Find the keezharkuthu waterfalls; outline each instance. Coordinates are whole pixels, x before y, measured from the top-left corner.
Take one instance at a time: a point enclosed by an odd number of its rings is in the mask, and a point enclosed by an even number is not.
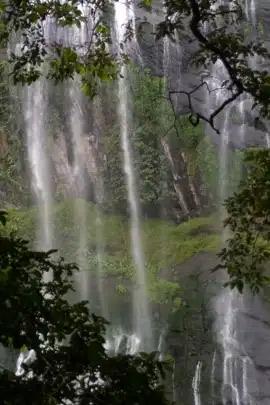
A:
[[[75,291],[69,300],[88,299],[91,310],[109,321],[106,334],[106,350],[111,354],[159,351],[160,358],[169,360],[172,366],[166,380],[168,396],[177,405],[270,405],[270,319],[269,292],[255,296],[246,291],[242,294],[223,286],[227,279],[226,271],[210,272],[218,263],[217,254],[229,238],[222,226],[225,217],[224,200],[235,192],[243,175],[243,153],[246,148],[256,146],[270,148],[268,128],[254,128],[251,123],[256,113],[248,96],[243,95],[224,109],[217,118],[219,133],[202,120],[196,127],[190,121],[188,100],[182,90],[192,88],[199,76],[204,77],[206,85],[196,98],[195,105],[200,112],[213,111],[227,96],[223,83],[229,79],[222,63],[218,58],[207,71],[189,63],[197,45],[177,33],[156,39],[157,26],[164,16],[168,5],[155,0],[151,10],[144,9],[137,1],[122,0],[112,3],[104,15],[92,13],[88,5],[80,5],[85,20],[76,27],[59,26],[52,17],[42,21],[46,43],[58,43],[76,50],[82,57],[86,56],[90,41],[96,41],[93,32],[97,20],[104,19],[109,28],[110,42],[107,49],[118,60],[119,73],[116,80],[102,82],[94,98],[88,96],[79,73],[65,81],[56,83],[46,77],[46,63],[42,67],[44,75],[31,85],[7,85],[13,113],[11,141],[0,130],[0,158],[8,168],[0,180],[0,199],[7,203],[11,220],[7,226],[30,241],[33,248],[41,250],[58,249],[56,254],[77,263],[80,269],[74,277]],[[267,0],[243,0],[242,28],[254,41],[260,32],[268,45],[270,37],[269,25],[270,5]],[[256,69],[261,70],[265,61],[255,56],[248,61]],[[19,52],[19,34],[8,46],[8,52]],[[21,374],[21,363],[35,354],[28,352],[17,360],[17,376]],[[228,1],[220,0],[219,4],[229,8]],[[205,23],[205,33],[210,28]]]

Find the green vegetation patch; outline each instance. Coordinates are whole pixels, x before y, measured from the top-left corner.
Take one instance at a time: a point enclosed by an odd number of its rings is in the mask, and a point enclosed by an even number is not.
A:
[[[126,217],[106,214],[91,203],[81,200],[69,200],[53,204],[51,208],[53,242],[52,246],[59,249],[60,254],[70,261],[75,261],[86,267],[90,271],[94,272],[98,270],[102,277],[112,276],[116,278],[117,285],[121,285],[128,280],[136,282],[135,269],[131,255],[132,250],[130,240],[129,221]],[[173,268],[200,252],[216,252],[219,247],[219,238],[218,231],[215,227],[216,220],[215,216],[195,218],[178,225],[160,219],[143,220],[141,228],[142,245],[144,250],[150,297],[154,302],[167,303],[173,303],[179,294],[179,285],[171,280]],[[9,219],[6,228],[1,227],[1,233],[15,232],[19,236],[29,240],[35,246],[36,234],[35,230],[39,220],[37,206],[29,209],[21,210],[11,209],[8,214]],[[86,242],[83,249],[80,243],[82,232],[84,232]]]

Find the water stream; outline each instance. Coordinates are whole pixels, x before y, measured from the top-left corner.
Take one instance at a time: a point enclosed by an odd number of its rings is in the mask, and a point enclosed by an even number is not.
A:
[[[146,287],[145,262],[140,230],[140,214],[135,175],[133,165],[132,152],[130,143],[131,121],[131,113],[129,105],[128,83],[127,78],[128,72],[125,64],[121,71],[122,79],[118,80],[119,110],[119,116],[121,143],[123,154],[123,162],[126,179],[128,198],[130,213],[130,233],[132,249],[132,253],[136,270],[137,285],[135,289],[133,300],[134,320],[135,330],[145,349],[152,347],[152,333],[150,315],[146,295]],[[127,2],[123,3],[119,2],[115,4],[115,28],[120,51],[120,44],[125,42],[126,25],[130,20],[134,21],[134,13],[132,4]]]
[[[30,169],[31,183],[35,200],[39,209],[39,223],[37,227],[38,231],[37,240],[39,249],[49,250],[52,246],[52,234],[51,223],[52,225],[51,208],[50,210],[52,199],[50,177],[50,169],[49,158],[47,152],[47,141],[46,122],[47,118],[46,114],[47,110],[46,99],[46,83],[42,79],[23,90],[24,112],[28,158]]]
[[[103,208],[107,194],[102,171],[107,163],[105,158],[101,158],[104,145],[95,132],[96,121],[105,121],[102,103],[91,106],[91,114],[85,107],[85,97],[82,93],[80,80],[76,76],[68,85],[63,104],[67,112],[65,116],[67,133],[61,134],[69,149],[69,157],[65,163],[68,192],[72,207],[68,221],[74,224],[74,236],[76,247],[76,260],[80,267],[77,294],[79,298],[98,300],[94,304],[100,314],[108,318],[113,313],[116,291],[108,293],[104,277],[104,262],[109,255],[113,255],[119,247],[109,246],[103,217],[112,212]],[[114,131],[119,132],[121,165],[124,177],[128,214],[122,225],[128,229],[126,244],[127,256],[131,258],[135,273],[131,291],[131,304],[121,297],[127,305],[118,315],[112,317],[105,346],[109,354],[134,354],[141,350],[149,351],[158,349],[161,360],[166,358],[168,347],[167,337],[172,332],[168,329],[167,320],[162,319],[164,307],[171,304],[169,293],[164,302],[151,306],[149,302],[148,266],[143,229],[149,218],[142,223],[142,211],[133,144],[134,135],[132,95],[128,64],[122,64],[120,76],[112,91],[112,100],[117,99],[115,112],[106,112],[117,117]],[[192,405],[229,405],[258,405],[252,400],[257,382],[255,362],[245,344],[249,331],[246,327],[244,315],[252,299],[221,288],[215,304],[216,326],[215,343],[206,361],[198,353],[194,356],[197,347],[189,347],[184,355],[179,356],[182,362],[186,355],[192,364],[188,387]],[[39,249],[46,250],[54,246],[57,236],[54,232],[54,218],[52,206],[55,199],[54,190],[55,173],[48,146],[48,83],[44,78],[24,90],[22,94],[28,162],[33,196],[38,211],[37,244]],[[241,147],[246,145],[246,113],[249,108],[249,100],[243,97],[240,102],[230,106],[218,120],[218,125],[221,130],[217,148],[218,162],[217,174],[219,186],[219,207],[231,192],[229,181],[230,163],[230,150],[232,142],[232,117],[235,113],[239,119],[237,129]],[[132,56],[143,67],[143,59],[136,32],[136,15],[134,3],[127,0],[114,2],[112,27],[113,46],[120,60],[122,53],[136,53]],[[183,51],[166,37],[160,46],[160,63],[164,82],[181,87],[184,81],[181,75]],[[162,152],[170,170],[175,196],[171,209],[176,200],[183,219],[190,217],[189,201],[173,154],[174,143],[170,144],[167,134],[160,141]],[[56,28],[53,22],[47,21],[46,29],[52,40],[56,37],[69,45],[76,46],[82,53],[91,31],[91,23],[72,29]],[[174,263],[168,270],[160,266],[160,288],[169,287],[175,282],[180,272]],[[211,89],[219,88],[226,78],[226,73],[218,60],[213,67],[208,85]],[[177,401],[177,390],[180,383],[179,362],[172,358],[173,369],[169,378],[173,401]],[[245,12],[248,21],[255,30],[258,20],[255,0],[244,0]],[[206,97],[205,105],[212,111],[226,96],[226,92],[220,90]],[[187,178],[188,187],[197,209],[200,205],[200,199],[191,175]],[[175,254],[182,251],[189,253],[188,238],[198,236],[189,232],[181,246],[175,242]],[[17,363],[17,374],[21,375],[23,362],[30,361],[31,353],[20,356]],[[126,25],[129,21],[135,34],[132,40],[126,42]],[[172,57],[175,53],[179,66],[176,80],[171,64]],[[185,344],[180,340],[172,343],[172,352],[177,354]],[[187,156],[181,149],[177,156],[186,167],[189,163]],[[204,386],[206,378],[211,392],[209,401],[205,402]],[[89,256],[95,261],[96,273],[89,271]],[[169,243],[166,232],[158,236],[163,244]],[[162,263],[169,259],[160,248],[159,256]],[[211,140],[216,135],[209,127],[205,129]],[[95,214],[90,218],[88,205],[94,206]],[[265,133],[265,142],[270,148],[270,134]],[[178,95],[176,102],[180,110],[182,100]],[[115,225],[117,212],[111,219],[111,226]],[[224,220],[224,210],[220,209],[220,221]],[[222,237],[225,245],[228,235],[224,232]],[[171,223],[171,217],[166,226],[169,234]],[[260,63],[254,59],[249,62],[256,66]],[[176,334],[186,332],[182,330],[177,327]],[[166,271],[169,275],[169,282],[164,275]],[[174,224],[176,234],[179,225]],[[100,158],[103,168],[98,167]],[[204,370],[210,371],[206,376]],[[163,96],[167,95],[163,88]],[[187,340],[192,338],[187,334]]]
[[[202,363],[203,362],[199,361],[196,367],[195,375],[194,375],[193,379],[192,384],[194,399],[194,405],[201,405],[200,387],[201,381],[201,377]]]

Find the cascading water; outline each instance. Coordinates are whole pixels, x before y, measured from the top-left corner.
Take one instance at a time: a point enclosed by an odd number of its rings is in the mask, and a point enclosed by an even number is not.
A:
[[[68,112],[68,143],[71,159],[67,159],[70,194],[74,202],[70,221],[76,223],[75,245],[78,253],[77,260],[82,270],[79,281],[79,294],[83,298],[91,299],[95,284],[86,269],[85,253],[96,255],[96,275],[102,273],[102,267],[108,254],[103,219],[107,215],[97,208],[89,224],[87,201],[88,197],[89,177],[91,158],[88,150],[90,137],[97,138],[89,132],[89,115],[86,111],[85,99],[81,93],[79,80],[75,78],[74,82],[70,82],[64,107]],[[159,349],[161,359],[168,348],[166,339],[170,331],[162,329],[155,346],[152,339],[150,313],[146,296],[146,283],[144,252],[140,226],[140,208],[133,159],[131,138],[132,126],[128,72],[125,66],[121,70],[121,77],[118,82],[118,117],[130,215],[130,229],[131,251],[136,272],[136,284],[133,299],[134,314],[131,329],[126,328],[123,321],[118,330],[112,322],[112,333],[106,342],[107,351],[112,354],[124,353],[133,354],[141,350]],[[208,375],[212,388],[212,398],[208,403],[214,404],[217,397],[225,405],[253,405],[251,383],[253,378],[255,363],[243,345],[243,337],[239,330],[239,319],[246,307],[246,300],[235,293],[224,290],[217,301],[219,323],[219,339],[221,350],[214,353],[212,361],[212,373]],[[25,117],[28,153],[32,184],[39,212],[38,240],[40,249],[48,249],[53,245],[52,214],[52,200],[50,160],[46,151],[48,137],[46,132],[47,98],[48,87],[46,81],[41,80],[30,86],[24,94]],[[233,114],[242,120],[238,131],[243,146],[245,142],[245,113],[249,100],[242,98],[240,104],[227,109],[225,113],[219,120],[221,135],[219,139],[220,187],[220,200],[223,201],[229,194],[228,175],[231,123]],[[121,46],[125,38],[125,25],[130,19],[135,30],[135,19],[132,5],[127,1],[115,3],[115,20],[116,42],[118,53],[125,52],[125,46]],[[183,213],[188,215],[189,209],[186,199],[188,193],[180,188],[179,173],[175,167],[170,148],[165,141],[162,152],[170,165],[173,179],[179,185],[176,189],[177,199]],[[205,394],[203,389],[205,377],[201,382],[202,363],[198,362],[193,372],[194,376],[191,390],[191,380],[188,384],[190,402],[201,405]],[[66,33],[63,27],[59,28],[60,35],[64,42],[83,49],[89,35],[84,23],[81,28],[69,29]],[[171,56],[177,54],[178,60],[182,58],[179,47],[175,49],[169,39],[165,37],[163,46],[163,71],[166,78],[173,77]],[[94,295],[99,297],[100,313],[106,317],[109,312],[110,299],[106,294],[106,284],[98,277],[98,290]],[[93,184],[96,205],[99,209],[106,197],[106,190],[100,177],[98,184]],[[212,88],[219,88],[226,75],[217,61],[212,73]],[[255,1],[246,0],[246,14],[253,25],[257,24]],[[174,400],[179,384],[179,363],[175,362],[172,378]],[[220,104],[225,95],[222,91],[217,91],[214,104]],[[191,181],[188,192],[192,193],[197,206],[200,205]],[[161,235],[164,245],[168,242],[166,232]],[[135,35],[133,50],[138,51],[138,46]],[[220,376],[222,380],[222,393],[218,392]],[[22,356],[18,362],[19,371],[24,360]],[[266,140],[270,146],[270,136],[266,133]],[[99,111],[92,114],[100,114],[101,106],[96,106]],[[96,243],[92,253],[90,243]],[[181,108],[180,96],[176,100]],[[137,55],[136,60],[141,62],[141,56]],[[182,78],[178,77],[180,89]],[[203,358],[204,369],[208,368]],[[52,41],[56,33],[52,31]],[[177,278],[177,268],[173,272]],[[220,357],[222,357],[222,366],[220,367]],[[180,150],[178,160],[182,156]],[[164,251],[160,251],[161,258]],[[258,63],[254,60],[250,63]]]
[[[169,144],[164,137],[161,142],[164,152],[171,166],[172,171],[174,179],[174,185],[181,207],[183,214],[187,216],[189,211],[185,197],[182,189],[179,183],[179,175],[177,170],[175,166],[175,163],[172,156]],[[166,85],[170,85],[170,73],[169,68],[171,60],[171,56],[170,49],[171,45],[170,40],[166,35],[163,40],[163,68],[165,80],[167,81]],[[165,89],[165,98],[167,95],[167,91],[170,89]],[[179,51],[177,55],[181,55]],[[177,101],[179,101],[179,97],[178,99]]]
[[[119,108],[119,118],[121,142],[123,153],[123,162],[126,179],[131,226],[131,236],[132,252],[134,263],[136,270],[136,285],[133,299],[134,321],[134,325],[135,331],[141,340],[141,346],[146,350],[151,350],[152,346],[152,333],[150,315],[146,294],[146,286],[145,263],[142,242],[140,232],[140,218],[138,198],[136,187],[136,182],[132,158],[132,154],[130,142],[130,127],[131,119],[129,107],[129,100],[127,76],[128,72],[124,65],[121,71],[122,78],[119,79],[118,84]],[[119,2],[115,3],[115,28],[119,52],[120,53],[121,46],[125,41],[126,24],[131,20],[134,26],[135,19],[132,5],[126,1],[123,3]]]
[[[79,292],[82,299],[89,299],[90,287],[89,272],[87,268],[87,259],[86,255],[87,251],[87,215],[85,203],[86,197],[86,186],[85,169],[86,165],[85,144],[86,144],[85,131],[86,124],[83,109],[84,102],[79,79],[76,77],[70,84],[69,93],[70,115],[71,140],[73,153],[72,170],[73,180],[76,190],[75,189],[76,197],[74,203],[74,218],[75,226],[78,231],[78,263],[80,268],[80,272],[77,276],[79,280]],[[82,22],[80,27],[73,28],[67,31],[69,46],[75,47],[82,54],[87,46],[88,32],[87,22]],[[87,11],[81,6],[81,11],[84,17],[87,17]]]
[[[118,332],[113,334],[111,338],[107,340],[105,345],[107,352],[114,355],[121,354],[127,354],[132,355],[136,354],[139,350],[141,346],[141,341],[136,334],[125,334],[123,331],[119,330]]]
[[[248,405],[252,404],[249,391],[248,377],[253,374],[254,365],[246,352],[238,332],[239,317],[245,306],[246,294],[242,295],[235,291],[224,291],[217,300],[216,305],[219,321],[218,329],[219,339],[223,349],[222,400],[224,405],[230,404],[237,405]],[[228,173],[229,169],[228,155],[230,140],[230,119],[233,106],[241,118],[240,130],[239,134],[242,148],[245,144],[245,133],[246,129],[245,120],[245,113],[246,107],[250,102],[243,97],[239,104],[231,106],[225,113],[221,134],[220,143],[220,177],[219,181],[220,187],[220,202],[222,203],[229,195]],[[245,2],[245,10],[247,16],[254,26],[256,19],[256,11],[254,1],[249,2]],[[216,359],[213,361],[212,370],[212,389],[214,390],[215,383]],[[225,231],[223,234],[223,242],[225,243],[228,236]],[[225,96],[219,91],[218,102]],[[221,82],[227,77],[222,75]],[[253,65],[257,61],[250,61]],[[224,219],[224,212],[220,214]]]
[[[201,377],[202,363],[203,362],[199,361],[196,367],[196,369],[194,377],[192,383],[193,392],[194,400],[194,405],[201,405],[200,387],[201,381]]]
[[[239,294],[234,291],[227,291],[218,298],[218,316],[223,318],[220,325],[220,340],[223,350],[223,375],[222,394],[223,404],[226,405],[230,400],[233,405],[240,405],[241,395],[241,388],[238,381],[241,368],[241,358],[239,360],[236,348],[239,348],[239,343],[236,337],[237,333],[237,325],[236,321],[237,303],[240,298]],[[220,173],[219,177],[220,191],[220,204],[229,196],[229,187],[228,176],[229,164],[228,159],[230,139],[230,126],[231,108],[229,108],[225,111],[220,138],[219,158],[220,164]],[[223,234],[223,242],[225,243],[228,236],[225,231]],[[221,92],[218,96],[220,102],[224,96]],[[224,219],[224,212],[222,208],[221,213],[221,218]],[[226,311],[223,314],[221,308]],[[242,129],[239,135],[243,134]],[[211,382],[214,383],[214,377]],[[221,299],[222,304],[219,303]],[[212,374],[215,372],[213,369]]]
[[[37,240],[37,249],[44,251],[51,249],[53,244],[52,217],[51,209],[52,199],[50,166],[47,148],[48,141],[46,128],[47,116],[47,88],[45,80],[39,79],[38,81],[23,89],[22,94],[24,108],[23,112],[24,116],[27,150],[31,181],[31,185],[38,211]],[[16,363],[16,376],[22,376],[24,373],[23,365],[26,365],[34,361],[36,355],[33,349],[20,353]],[[44,278],[46,282],[50,279],[51,275],[47,273]]]
[[[212,405],[215,405],[215,394],[216,396],[215,387],[216,385],[215,380],[216,368],[217,354],[216,349],[213,355],[211,367],[211,389],[212,401]]]
[[[83,127],[84,119],[80,103],[82,95],[77,93],[81,90],[75,87],[77,83],[75,82],[70,89],[70,99],[72,104],[71,113],[71,126],[73,149],[73,170],[74,184],[76,184],[77,192],[78,194],[75,200],[74,215],[75,226],[78,230],[79,235],[78,240],[78,263],[80,268],[79,279],[79,285],[80,293],[83,299],[89,299],[89,272],[86,268],[87,235],[87,215],[84,201],[86,196],[85,193],[86,188],[84,172],[85,168],[84,164],[83,133]]]
[[[233,404],[240,405],[240,393],[238,377],[239,377],[239,364],[237,356],[238,343],[237,338],[237,333],[235,321],[236,321],[235,313],[237,310],[237,306],[235,309],[233,299],[235,295],[234,292],[229,292],[224,295],[226,310],[224,322],[224,327],[222,331],[222,337],[224,354],[223,365],[223,403],[226,404],[228,400],[231,400]]]
[[[46,121],[46,83],[41,79],[24,90],[23,95],[25,108],[24,113],[26,132],[28,157],[30,169],[31,183],[38,209],[39,222],[37,240],[38,238],[38,249],[47,250],[52,247],[52,232],[51,225],[52,221],[51,214],[51,202],[52,200],[50,178],[50,167],[47,152]]]
[[[95,216],[96,216],[95,225],[96,247],[96,259],[97,257],[96,265],[98,280],[99,310],[100,314],[107,319],[109,319],[109,303],[106,296],[105,291],[104,281],[103,266],[103,262],[105,253],[104,232],[105,232],[104,227],[103,219],[101,214],[102,206],[105,202],[105,189],[104,180],[100,168],[96,168],[97,177],[97,181],[94,192],[95,196],[95,200],[97,208]],[[100,98],[96,97],[93,101],[93,110],[92,115],[93,123],[93,127],[98,127],[98,122],[102,122],[104,119],[101,109],[100,102]],[[98,150],[99,142],[99,136],[96,139],[96,147]]]
[[[217,328],[219,335],[218,337],[223,349],[222,398],[224,405],[226,405],[228,400],[234,401],[232,405],[239,405],[238,398],[240,398],[237,385],[234,379],[235,375],[234,371],[234,355],[231,344],[235,332],[234,315],[232,305],[232,301],[235,293],[226,291],[220,294],[215,305],[217,312],[217,317],[220,323]],[[222,207],[220,214],[223,221],[225,213],[222,204],[229,194],[228,185],[228,159],[230,135],[230,126],[231,108],[227,108],[222,119],[218,120],[221,128],[219,142],[219,201]],[[216,93],[215,97],[210,105],[211,110],[215,109],[217,105],[220,105],[222,101],[228,94],[223,90],[221,84],[226,78],[225,70],[221,62],[217,60],[212,70],[211,79],[208,84],[210,90],[214,88],[220,88]],[[216,366],[216,359],[212,363],[211,380],[212,390],[214,394]],[[234,392],[228,399],[227,391],[227,386]],[[223,243],[225,243],[228,235],[223,230]]]
[[[257,19],[256,6],[255,0],[250,0],[250,10],[251,20],[253,27],[255,27],[257,23]]]
[[[232,403],[236,405],[240,405],[240,389],[238,383],[239,361],[234,349],[240,345],[236,337],[237,331],[237,327],[235,314],[237,311],[238,301],[241,299],[239,293],[232,291],[226,291],[222,297],[225,310],[223,321],[223,325],[221,329],[221,340],[223,348],[224,357],[223,362],[223,386],[222,393],[224,405],[228,402],[227,392],[229,386],[229,400],[233,401]],[[220,159],[220,187],[221,185],[220,194],[221,202],[225,200],[229,195],[228,184],[228,154],[229,136],[230,132],[229,125],[230,109],[228,109],[225,114],[224,124],[221,136]],[[228,235],[224,231],[223,238],[225,244]],[[225,215],[222,212],[222,217]]]
[[[69,116],[72,152],[73,159],[72,160],[71,175],[74,191],[74,222],[78,235],[78,254],[77,258],[80,270],[77,276],[79,293],[82,299],[89,299],[93,306],[93,292],[99,302],[99,307],[98,311],[102,316],[107,316],[101,277],[103,248],[103,234],[102,223],[99,211],[98,209],[95,215],[96,219],[93,223],[89,224],[86,204],[89,188],[87,176],[87,172],[97,177],[97,183],[93,182],[91,191],[97,204],[102,201],[104,195],[102,178],[98,172],[92,150],[95,146],[89,134],[89,117],[85,112],[86,99],[82,92],[80,79],[76,76],[70,83],[68,97],[69,95],[68,105],[70,112]],[[90,12],[86,6],[81,6],[80,10],[85,19],[79,27],[74,27],[64,31],[60,34],[65,38],[68,46],[75,47],[82,56],[87,52],[87,46],[88,42],[91,37],[92,28],[96,23],[99,16]],[[88,233],[89,225],[91,225],[91,232],[96,235],[97,277],[97,283],[98,291],[95,291],[95,287],[88,266]],[[97,108],[94,100],[92,111],[92,120],[94,121]]]

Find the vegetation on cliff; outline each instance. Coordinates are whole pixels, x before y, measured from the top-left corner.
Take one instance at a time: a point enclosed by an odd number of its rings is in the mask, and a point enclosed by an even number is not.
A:
[[[156,360],[155,354],[149,355],[145,354],[109,356],[105,349],[105,320],[89,312],[86,302],[70,303],[66,298],[73,288],[72,279],[76,266],[72,264],[66,264],[62,259],[52,260],[52,252],[36,252],[29,249],[27,243],[20,238],[0,236],[0,343],[9,351],[22,351],[20,367],[17,371],[1,366],[0,379],[0,391],[2,405],[30,404],[34,405],[79,404],[143,404],[153,403],[162,405],[169,404],[164,396],[164,389],[162,385],[163,369],[162,363]],[[5,216],[1,211],[0,220],[5,223]]]
[[[149,290],[149,299],[156,303],[167,304],[172,309],[179,305],[181,286],[173,280],[173,273],[175,266],[179,265],[198,253],[203,252],[217,252],[220,245],[219,230],[216,226],[216,220],[215,216],[194,218],[180,225],[157,219],[151,219],[142,221],[141,235],[144,249]],[[129,292],[127,281],[132,282],[135,271],[132,258],[129,253],[130,249],[129,226],[127,218],[103,213],[93,204],[80,200],[79,203],[83,205],[87,220],[87,250],[83,253],[87,260],[87,269],[95,274],[97,270],[98,261],[101,260],[101,270],[104,277],[113,277],[116,290],[121,294]],[[78,224],[73,222],[74,200],[53,204],[52,211],[55,240],[53,244],[67,260],[78,260],[79,254],[78,236],[79,232]],[[6,226],[1,228],[1,235],[7,235],[11,232],[19,236],[30,240],[33,246],[35,242],[35,231],[38,218],[38,212],[37,208],[20,210],[12,209],[8,211],[9,220]],[[98,244],[97,235],[98,230],[102,232],[102,245],[103,253],[102,258],[98,259]],[[94,225],[99,217],[99,230]]]

